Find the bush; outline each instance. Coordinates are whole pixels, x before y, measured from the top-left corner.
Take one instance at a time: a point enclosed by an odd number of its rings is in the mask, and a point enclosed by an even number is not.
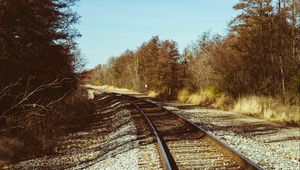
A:
[[[161,94],[160,93],[153,91],[149,91],[147,95],[149,96],[147,97],[157,97]]]
[[[205,107],[210,107],[217,108],[225,110],[229,110],[232,106],[234,102],[234,100],[233,99],[216,88],[212,87],[209,87],[208,89],[202,90],[198,92],[194,93],[191,94],[188,90],[184,89],[179,91],[177,98],[179,101],[188,103],[198,105]]]
[[[214,100],[214,96],[210,93],[207,91],[201,91],[197,93],[195,93],[190,95],[189,99],[186,101],[189,103],[202,106],[210,106],[208,105],[212,104],[213,100]]]
[[[86,89],[80,88],[72,95],[68,97],[65,99],[61,109],[62,114],[60,120],[60,124],[65,126],[72,125],[81,125],[85,124],[87,120],[88,120],[95,109],[93,104],[88,100],[88,97]]]
[[[238,99],[233,109],[233,111],[249,115],[257,116],[262,115],[263,111],[263,109],[262,98],[261,98],[257,96],[247,96],[249,97],[245,97]]]
[[[14,114],[7,115],[5,119],[5,126],[0,128],[0,164],[4,165],[10,162],[14,162],[20,159],[37,156],[42,153],[51,153],[53,148],[56,143],[55,139],[59,136],[69,132],[70,127],[75,125],[78,127],[82,127],[94,112],[94,106],[87,98],[87,93],[85,89],[80,88],[68,96],[64,96],[53,104],[32,106],[31,107]]]
[[[179,91],[177,97],[177,99],[181,102],[187,102],[189,98],[190,93],[189,92],[187,89],[183,89]]]
[[[228,110],[232,109],[232,108],[234,104],[234,99],[231,97],[227,95],[223,94],[222,94],[218,97],[217,97],[215,101],[212,105],[213,108],[216,108],[224,110]]]

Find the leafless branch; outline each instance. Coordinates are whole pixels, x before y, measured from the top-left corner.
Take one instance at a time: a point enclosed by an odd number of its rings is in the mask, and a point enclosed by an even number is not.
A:
[[[11,88],[16,86],[19,85],[20,81],[24,78],[20,78],[15,82],[11,83],[1,89],[0,94],[0,98],[4,96],[8,93],[9,89],[11,89]]]
[[[41,108],[45,109],[50,106],[57,102],[62,100],[68,93],[68,92],[66,93],[60,98],[56,100],[51,102],[45,106],[39,105],[37,105],[37,103],[28,104],[24,104],[31,96],[41,91],[45,90],[49,88],[57,88],[61,87],[62,82],[63,82],[69,79],[67,78],[61,79],[57,79],[47,84],[43,84],[31,91],[29,89],[29,85],[31,80],[31,76],[27,81],[27,85],[24,94],[22,94],[22,98],[15,104],[12,105],[10,109],[6,110],[0,117],[1,118],[2,118],[11,111],[17,108],[18,107],[22,107],[23,111],[25,109],[23,108],[30,105],[33,106],[37,106]],[[15,83],[10,84],[9,87],[5,87],[5,89],[8,89],[18,84],[21,79]],[[21,95],[20,93],[19,97]]]

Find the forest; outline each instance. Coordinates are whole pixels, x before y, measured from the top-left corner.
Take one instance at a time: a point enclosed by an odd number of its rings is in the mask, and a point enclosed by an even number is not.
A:
[[[89,77],[85,82],[96,85],[108,85],[116,87],[130,89],[141,92],[153,92],[161,96],[177,97],[181,101],[204,106],[230,110],[292,124],[299,124],[300,120],[300,40],[300,2],[296,0],[241,0],[233,7],[239,14],[228,23],[228,32],[225,36],[217,35],[212,35],[209,31],[204,33],[194,42],[193,42],[180,53],[176,43],[172,40],[161,40],[156,36],[141,45],[135,50],[127,50],[119,56],[113,57],[104,65],[99,65],[93,69],[85,72]]]
[[[79,87],[78,73],[82,68],[82,59],[76,43],[76,37],[80,36],[75,26],[79,17],[72,9],[78,0],[0,0],[0,166],[22,159],[35,156],[50,151],[56,137],[65,132],[63,126],[79,123],[78,119],[84,121],[84,115],[88,115],[88,111],[92,108],[83,91]]]

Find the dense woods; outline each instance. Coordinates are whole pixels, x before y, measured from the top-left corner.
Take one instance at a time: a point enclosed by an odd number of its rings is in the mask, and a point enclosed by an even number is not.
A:
[[[300,4],[298,0],[240,0],[233,8],[238,11],[238,16],[232,19],[228,26],[228,32],[226,36],[212,35],[208,32],[204,33],[198,40],[187,47],[186,47],[180,55],[175,41],[169,40],[160,40],[157,36],[142,44],[137,50],[133,51],[128,50],[119,56],[113,58],[105,65],[100,65],[92,70],[93,76],[90,77],[89,82],[93,84],[108,85],[119,87],[123,87],[143,92],[148,91],[155,91],[163,95],[174,95],[178,93],[183,89],[189,93],[208,91],[208,93],[221,94],[227,98],[236,99],[240,97],[253,95],[260,96],[268,96],[274,98],[280,98],[281,102],[294,105],[298,102],[300,93]],[[147,90],[144,85],[148,86]]]
[[[79,94],[74,95],[78,85],[78,80],[75,72],[78,70],[81,65],[79,51],[76,47],[75,39],[79,34],[74,26],[79,17],[72,9],[77,0],[0,0],[0,109],[0,168],[3,160],[18,159],[24,156],[34,154],[46,147],[46,143],[49,143],[48,139],[53,137],[57,130],[59,122],[65,117],[73,113],[69,108],[73,101],[69,98],[79,97]],[[80,112],[84,113],[83,109]]]

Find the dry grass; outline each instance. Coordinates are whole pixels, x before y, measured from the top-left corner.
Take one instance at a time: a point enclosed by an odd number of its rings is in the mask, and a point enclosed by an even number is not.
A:
[[[179,101],[188,103],[197,105],[206,106],[210,106],[214,101],[216,97],[216,96],[212,91],[208,90],[204,90],[194,93],[189,93],[186,89],[182,90],[178,93],[178,97],[177,95]]]
[[[218,91],[214,88],[208,88],[195,93],[190,93],[188,90],[184,89],[180,91],[179,92],[177,98],[179,101],[192,104],[199,105],[205,107],[210,107],[217,108],[225,110],[227,110],[232,106],[233,100],[233,99],[226,95]]]
[[[177,97],[177,99],[181,102],[187,102],[189,98],[190,94],[188,90],[187,89],[183,89],[179,91]]]
[[[212,105],[213,108],[216,108],[224,110],[228,110],[232,109],[232,108],[234,104],[234,99],[227,95],[223,94],[220,95],[220,96],[216,98],[214,103]]]
[[[148,97],[157,97],[161,94],[160,93],[153,91],[149,91],[147,94]]]
[[[272,98],[271,97],[257,96],[249,96],[238,99],[233,109],[233,111],[244,114],[249,115],[260,118],[263,118],[272,121],[287,124],[296,125],[300,125],[300,106],[291,105],[282,103],[281,100]]]
[[[245,97],[238,99],[238,100],[235,105],[233,109],[233,111],[245,114],[252,115],[257,115],[257,116],[262,114],[263,113],[263,109],[262,98],[260,98],[257,96],[248,96],[250,97]]]
[[[217,94],[216,94],[212,91],[208,89],[204,90],[203,90],[195,94],[192,94],[188,101],[189,103],[196,104],[202,106],[211,106],[214,102],[217,97]]]
[[[191,93],[185,89],[179,91],[177,98],[180,102],[188,103],[197,105],[205,107],[209,107],[216,108],[224,110],[230,110],[239,113],[247,115],[280,123],[291,125],[295,125],[300,126],[300,105],[295,105],[285,104],[279,99],[269,97],[259,96],[249,96],[240,98],[235,101],[229,96],[217,91],[213,88],[209,88],[195,93]]]

